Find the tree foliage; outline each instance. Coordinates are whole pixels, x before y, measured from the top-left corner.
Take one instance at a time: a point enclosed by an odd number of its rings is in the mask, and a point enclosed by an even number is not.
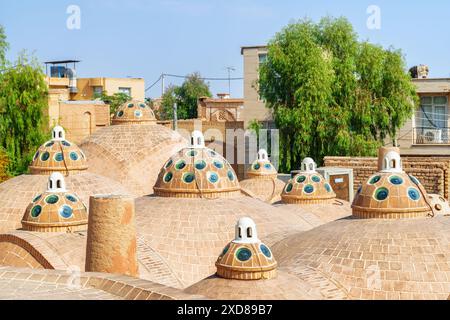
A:
[[[360,42],[351,24],[344,18],[333,19],[328,17],[315,24],[309,20],[304,20],[288,25],[268,43],[268,59],[261,65],[258,87],[268,106],[272,110],[275,122],[280,131],[280,169],[286,171],[299,167],[301,159],[307,156],[313,157],[320,163],[325,155],[350,155],[359,156],[375,154],[377,148],[389,137],[394,140],[397,138],[398,130],[412,114],[417,97],[409,75],[406,71],[405,64],[401,51],[391,48],[387,49],[365,42]]]
[[[132,99],[129,95],[126,94],[121,92],[119,93],[115,93],[112,95],[108,95],[107,91],[104,91],[100,94],[102,95],[94,96],[94,99],[99,99],[110,106],[110,114],[112,115],[116,113],[119,107],[119,106]]]
[[[37,61],[23,53],[19,56],[13,67],[7,69],[0,77],[0,147],[4,148],[7,154],[9,161],[7,170],[10,175],[17,175],[26,172],[33,155],[38,147],[45,141],[48,124],[47,117],[44,115],[48,108],[48,94],[43,71]]]
[[[9,160],[7,155],[5,151],[1,148],[0,149],[0,183],[8,179],[9,178],[8,169]]]
[[[198,99],[205,96],[210,97],[212,96],[208,84],[201,77],[199,73],[195,72],[187,76],[187,77],[181,86],[170,86],[166,89],[162,98],[161,107],[159,113],[159,119],[164,120],[173,119],[173,107],[174,103],[177,103],[177,115],[178,119],[190,119],[197,118],[198,103]]]
[[[0,70],[4,68],[6,64],[6,53],[9,47],[9,45],[6,39],[6,35],[4,31],[4,29],[2,25],[0,25]]]

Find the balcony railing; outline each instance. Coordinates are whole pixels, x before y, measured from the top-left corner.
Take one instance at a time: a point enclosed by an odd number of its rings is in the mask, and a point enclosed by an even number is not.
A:
[[[450,144],[450,128],[446,127],[445,128],[427,127],[417,127],[413,129],[413,140],[415,144]]]

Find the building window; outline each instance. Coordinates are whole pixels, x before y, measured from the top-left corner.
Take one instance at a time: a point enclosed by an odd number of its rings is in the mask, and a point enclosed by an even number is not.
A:
[[[424,96],[426,97],[421,97],[420,106],[416,114],[416,132],[418,143],[448,143],[449,138],[448,131],[448,100],[446,96]]]
[[[93,89],[94,96],[98,96],[97,97],[102,95],[103,91],[103,87],[101,86],[94,86]]]
[[[126,94],[131,97],[131,88],[127,87],[119,87],[119,93],[123,93]]]
[[[267,53],[259,53],[258,55],[259,61],[260,66],[261,64],[266,62],[267,60]]]

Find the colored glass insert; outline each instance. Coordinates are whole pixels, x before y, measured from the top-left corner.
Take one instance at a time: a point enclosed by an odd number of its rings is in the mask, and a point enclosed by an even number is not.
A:
[[[287,184],[287,185],[285,189],[286,192],[288,193],[292,191],[293,187],[292,183],[291,183]]]
[[[78,160],[79,157],[77,153],[75,152],[71,152],[70,154],[70,158],[75,161]]]
[[[253,166],[254,171],[255,170],[259,170],[260,168],[260,164],[259,163],[255,163]]]
[[[195,162],[195,168],[199,170],[203,170],[206,166],[207,165],[205,161],[203,160],[199,160]]]
[[[332,192],[332,190],[331,186],[327,183],[326,182],[325,187],[326,191],[328,192]]]
[[[410,180],[415,184],[418,185],[420,184],[420,181],[415,177],[411,175],[409,175]]]
[[[270,250],[266,245],[262,244],[261,243],[260,248],[261,252],[268,258],[271,258],[272,256],[272,254]]]
[[[236,256],[238,260],[243,262],[247,261],[251,258],[252,254],[250,250],[246,248],[239,248],[236,252]]]
[[[214,150],[210,150],[209,153],[211,157],[213,157],[217,156],[217,154]]]
[[[45,152],[41,154],[41,159],[42,161],[46,161],[48,160],[50,156],[49,152]]]
[[[40,198],[41,200],[42,195],[40,194],[36,196],[32,201],[33,202],[37,202]]]
[[[120,110],[122,111],[119,111],[117,115],[119,116],[117,117],[122,117],[124,115],[124,111]]]
[[[49,142],[44,146],[46,147],[50,147],[54,145],[54,143],[55,142],[51,141]]]
[[[185,154],[189,157],[193,157],[197,156],[198,152],[195,150],[190,150]]]
[[[313,177],[311,178],[313,182],[319,183],[321,180],[319,176],[313,175],[315,176],[311,176]]]
[[[71,145],[68,141],[64,140],[61,142],[64,146],[68,147],[72,146]]]
[[[49,204],[54,204],[58,202],[59,201],[59,197],[56,195],[50,195],[46,197],[45,202]]]
[[[362,186],[361,185],[358,187],[357,194],[360,194],[362,190]]]
[[[389,190],[386,188],[380,188],[376,190],[375,195],[375,199],[381,201],[383,201],[387,199],[389,195]]]
[[[60,216],[66,219],[71,218],[73,214],[73,210],[70,206],[66,205],[64,205],[59,209],[58,213],[59,211]]]
[[[173,164],[173,160],[171,159],[166,163],[165,168],[167,169],[168,168]]]
[[[403,179],[401,177],[397,176],[391,176],[389,179],[390,183],[394,184],[395,185],[401,185],[403,183]]]
[[[220,169],[224,168],[222,167],[224,166],[222,162],[218,161],[215,160],[213,163],[216,168]]]
[[[31,211],[31,217],[36,218],[40,215],[42,211],[42,207],[39,205],[37,205],[33,207]]]
[[[75,196],[68,194],[64,197],[66,197],[66,199],[70,201],[75,203],[76,201],[77,203],[77,200]]]
[[[380,181],[381,177],[379,176],[375,176],[371,178],[369,182],[369,184],[374,184]]]
[[[219,177],[216,173],[212,172],[209,172],[208,175],[208,179],[211,183],[215,183],[219,181]]]
[[[142,113],[141,110],[135,110],[134,114],[135,114],[136,117],[142,117]]]
[[[34,162],[38,157],[40,153],[38,152],[40,151],[37,151],[34,156],[33,159]]]
[[[235,180],[235,176],[233,172],[230,170],[227,172],[227,175],[230,181],[234,181]]]
[[[133,102],[132,104],[131,102],[129,105],[128,103],[128,108],[133,108],[134,106]]]
[[[229,244],[225,246],[222,252],[222,256],[226,254],[228,251],[230,247],[230,244]]]
[[[146,108],[146,105],[142,103],[139,105],[141,108]]]
[[[195,179],[195,175],[192,173],[185,173],[183,176],[183,181],[186,183],[192,183]]]
[[[270,170],[272,169],[272,165],[269,163],[268,163],[264,165],[265,169]]]
[[[307,185],[304,187],[304,191],[306,194],[310,194],[314,192],[314,187],[311,185]]]
[[[420,198],[420,194],[418,190],[414,188],[409,188],[408,190],[408,194],[409,198],[415,201],[419,200]]]
[[[298,183],[302,183],[306,181],[306,176],[300,176],[299,177],[298,176],[296,180]]]
[[[173,177],[173,174],[171,172],[167,172],[169,173],[166,173],[163,180],[167,183],[171,181]]]
[[[184,160],[181,160],[177,162],[175,166],[176,169],[178,170],[182,170],[184,167],[185,169],[186,163]]]
[[[55,161],[59,162],[63,161],[63,154],[61,153],[56,153],[54,157]]]

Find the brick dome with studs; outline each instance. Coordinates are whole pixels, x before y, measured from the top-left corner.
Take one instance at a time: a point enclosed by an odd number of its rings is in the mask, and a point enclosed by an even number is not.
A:
[[[433,215],[432,205],[425,189],[417,178],[404,172],[402,168],[402,163],[398,148],[380,148],[378,158],[378,166],[379,172],[373,175],[364,183],[359,187],[352,205],[353,216],[361,218],[381,218],[385,219],[408,218]]]
[[[156,118],[152,109],[143,101],[132,100],[126,102],[120,106],[114,115],[112,120],[112,124],[156,124]]]

